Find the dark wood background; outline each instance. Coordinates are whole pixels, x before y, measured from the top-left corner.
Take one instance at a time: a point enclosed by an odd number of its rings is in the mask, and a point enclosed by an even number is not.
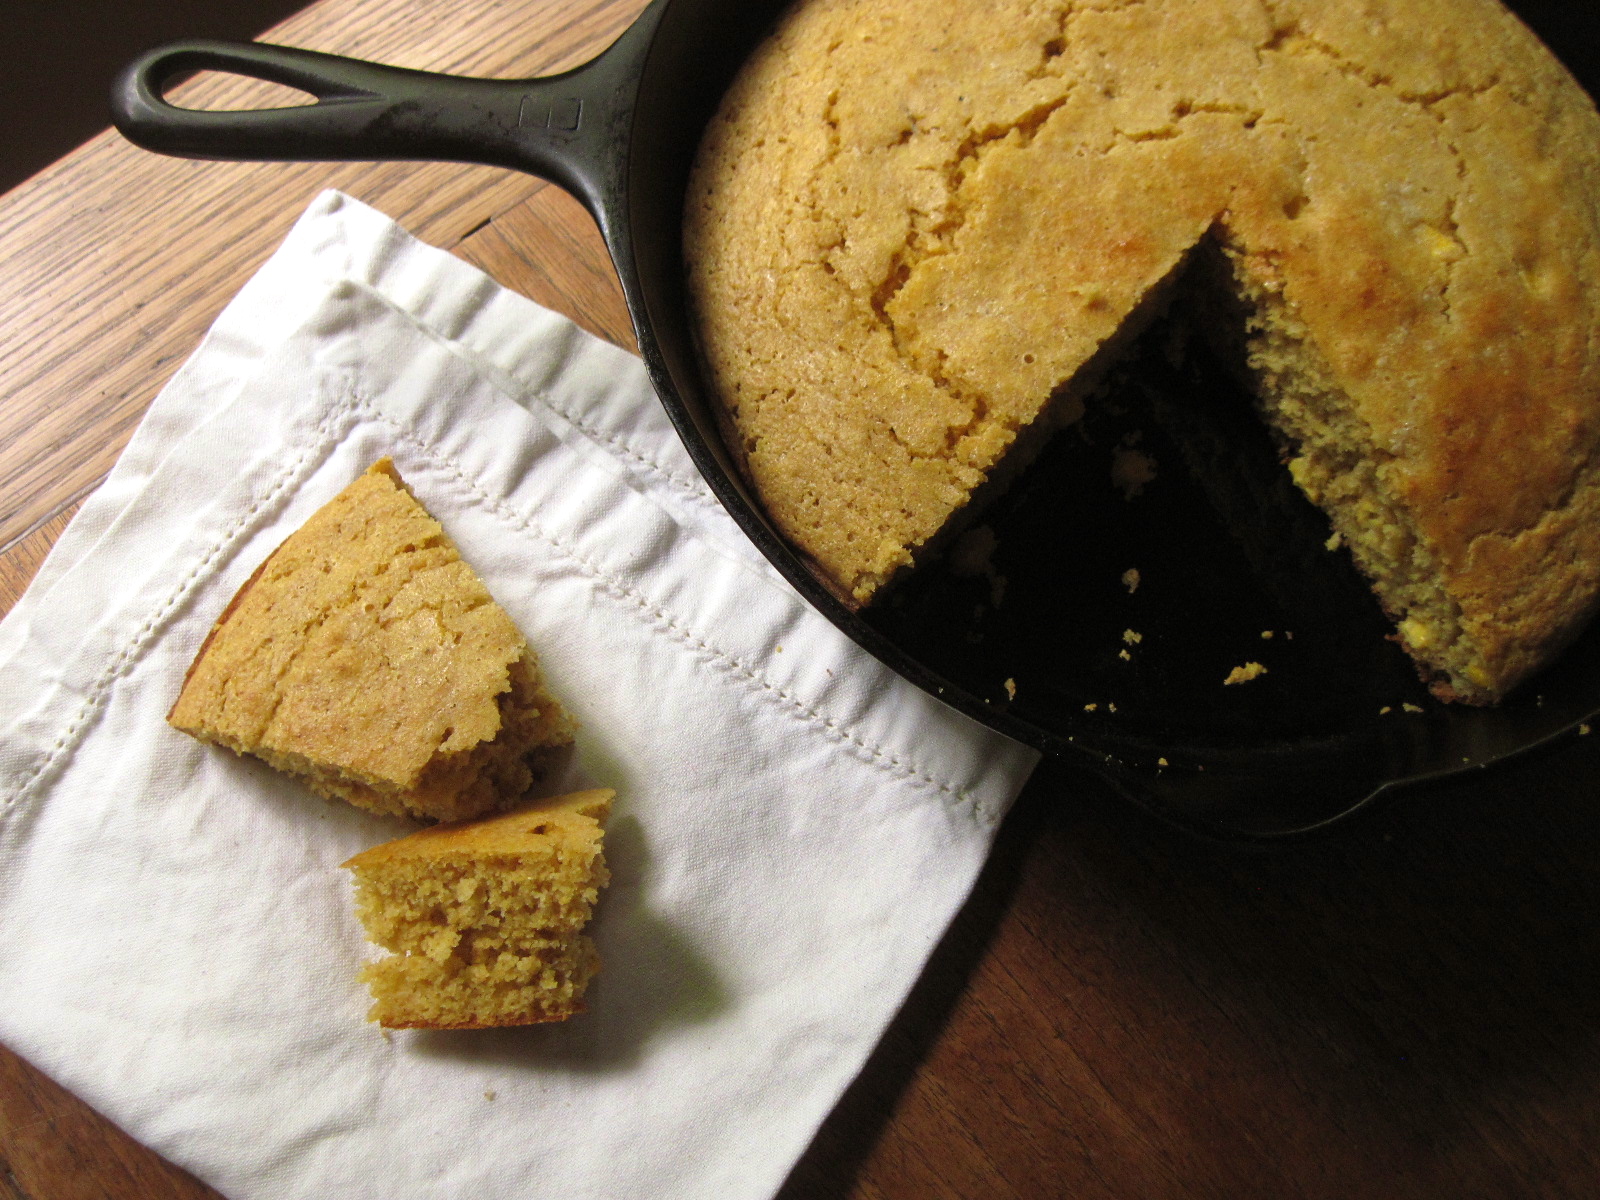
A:
[[[6,36],[0,40],[0,100],[8,119],[6,136],[0,139],[0,192],[5,192],[91,138],[109,123],[106,99],[114,75],[134,54],[168,40],[192,37],[250,39],[304,5],[290,0],[7,0],[5,7]]]

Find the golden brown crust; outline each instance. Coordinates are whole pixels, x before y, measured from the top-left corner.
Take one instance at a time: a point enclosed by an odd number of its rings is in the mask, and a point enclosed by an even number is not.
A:
[[[571,742],[573,722],[542,684],[536,660],[514,624],[385,458],[317,512],[266,559],[229,603],[192,663],[168,720],[177,728],[301,776],[314,790],[376,811],[448,820],[480,814],[520,798],[530,782],[528,755]]]
[[[1296,478],[1328,512],[1397,621],[1401,640],[1449,694],[1479,701],[1500,695],[1565,644],[1592,611],[1600,562],[1600,482],[1593,453],[1600,436],[1600,121],[1591,102],[1542,46],[1493,0],[1164,0],[924,6],[897,0],[805,0],[738,77],[707,133],[691,182],[685,232],[690,284],[708,367],[738,430],[747,469],[779,527],[843,587],[864,602],[944,526],[1062,391],[1142,314],[1141,303],[1198,245],[1217,244],[1250,311],[1249,355],[1268,416],[1296,449]]]
[[[493,1020],[453,1021],[429,1021],[420,1019],[390,1018],[379,1022],[386,1029],[419,1029],[449,1031],[477,1030],[557,1023],[586,1012],[588,1007],[580,1001],[569,1010],[559,1014],[533,1013]]]
[[[570,835],[595,836],[607,821],[615,794],[613,789],[591,789],[585,791],[536,800],[526,806],[491,817],[435,825],[363,851],[341,865],[348,869],[364,869],[395,861],[433,858],[450,853],[474,854],[515,853],[543,844],[554,830]]]

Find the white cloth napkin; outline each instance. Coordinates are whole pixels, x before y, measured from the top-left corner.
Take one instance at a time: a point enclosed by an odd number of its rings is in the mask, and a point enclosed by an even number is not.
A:
[[[234,1198],[554,1197],[738,1199],[772,1194],[875,1043],[970,887],[1034,756],[908,686],[854,646],[782,583],[705,491],[632,357],[593,338],[342,195],[322,195],[157,400],[106,484],[87,502],[0,633],[0,1039],[146,1143]],[[614,878],[593,926],[605,963],[585,1014],[563,1025],[474,1033],[380,1033],[355,973],[368,955],[342,860],[407,826],[316,798],[261,764],[195,743],[163,723],[186,668],[212,621],[256,565],[310,514],[380,456],[389,455],[536,647],[555,689],[583,723],[567,786],[602,784],[619,792],[606,846]]]

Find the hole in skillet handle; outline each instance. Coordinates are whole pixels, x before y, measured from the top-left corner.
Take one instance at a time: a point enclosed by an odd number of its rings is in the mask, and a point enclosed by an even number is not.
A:
[[[188,111],[267,111],[316,104],[324,98],[294,87],[237,72],[196,69],[175,73],[158,84],[158,93],[162,100]],[[197,78],[207,80],[210,85],[198,93],[183,94],[184,86]]]
[[[220,76],[216,73],[203,71],[177,79],[166,90],[169,95],[176,90],[187,106],[199,111],[253,111],[308,106],[318,102],[317,98],[292,88],[237,76]],[[190,94],[182,94],[183,85],[197,79],[209,86]]]

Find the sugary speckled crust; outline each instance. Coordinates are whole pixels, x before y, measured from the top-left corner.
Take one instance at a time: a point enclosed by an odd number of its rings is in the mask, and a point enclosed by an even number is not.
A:
[[[452,821],[487,812],[520,798],[530,782],[529,754],[571,743],[573,722],[541,682],[536,660],[511,620],[385,458],[317,512],[264,561],[223,611],[193,662],[168,720],[179,729],[302,776],[313,790],[381,812]]]
[[[1302,485],[1327,511],[1397,622],[1400,637],[1443,696],[1484,702],[1503,694],[1565,644],[1592,612],[1600,563],[1600,404],[1600,116],[1563,67],[1494,0],[1163,0],[914,4],[901,0],[804,0],[742,71],[707,132],[690,186],[685,229],[688,275],[706,359],[742,445],[745,466],[777,524],[842,588],[863,603],[961,510],[971,492],[1051,410],[1070,417],[1092,374],[1196,251],[1220,250],[1250,313],[1248,362]]]

